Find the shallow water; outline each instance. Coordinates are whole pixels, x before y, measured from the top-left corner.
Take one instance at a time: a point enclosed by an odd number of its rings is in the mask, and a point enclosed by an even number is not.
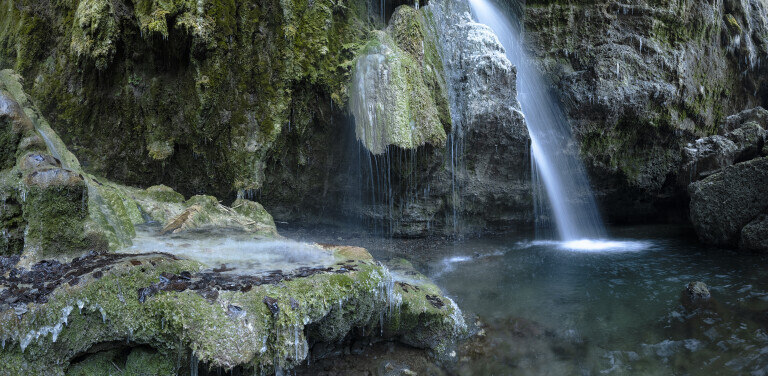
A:
[[[439,364],[446,374],[475,375],[704,375],[731,374],[768,375],[768,276],[768,256],[702,246],[690,234],[688,229],[665,226],[613,228],[614,237],[607,242],[566,243],[550,241],[531,241],[527,234],[456,241],[441,238],[413,240],[368,238],[358,233],[345,232],[280,230],[286,236],[324,242],[335,241],[367,247],[376,258],[405,257],[444,289],[468,316],[478,315],[482,334],[459,346],[455,362]],[[709,286],[712,296],[703,306],[684,308],[680,296],[690,281],[703,281]]]
[[[461,373],[578,374],[768,374],[768,271],[765,267],[768,257],[727,250],[706,248],[685,237],[660,234],[654,228],[623,229],[621,237],[606,244],[578,244],[578,250],[570,244],[509,239],[475,239],[446,246],[444,256],[427,264],[426,271],[466,311],[476,313],[485,325],[487,356],[471,360],[462,366]],[[681,293],[690,281],[704,281],[710,288],[713,298],[703,306],[685,308],[681,303]]]
[[[164,236],[159,235],[160,230],[158,226],[143,225],[137,227],[136,236],[131,247],[120,250],[120,252],[137,253],[163,252],[198,261],[210,268],[218,268],[226,272],[236,274],[256,274],[261,272],[277,270],[288,271],[303,267],[319,267],[331,265],[336,261],[331,253],[314,244],[285,239],[258,239],[252,234],[226,230],[204,231],[194,231]]]

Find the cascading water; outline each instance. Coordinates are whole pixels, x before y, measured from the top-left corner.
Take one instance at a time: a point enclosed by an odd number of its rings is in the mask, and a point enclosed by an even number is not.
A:
[[[507,57],[517,68],[517,80],[518,98],[524,114],[531,139],[532,175],[534,180],[534,194],[545,193],[548,200],[541,197],[535,197],[536,211],[542,211],[542,203],[548,203],[555,220],[560,238],[568,242],[584,239],[605,238],[606,234],[601,218],[598,212],[585,170],[578,156],[578,148],[573,139],[569,125],[557,100],[549,90],[542,75],[529,60],[523,48],[521,34],[502,10],[487,0],[469,0],[473,16],[477,21],[490,27],[498,37],[505,49]],[[542,182],[545,190],[539,189]]]

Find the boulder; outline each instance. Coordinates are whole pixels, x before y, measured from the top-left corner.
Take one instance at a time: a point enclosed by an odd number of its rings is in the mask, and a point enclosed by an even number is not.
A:
[[[737,245],[743,228],[760,214],[768,212],[768,197],[765,193],[765,189],[768,185],[768,157],[764,157],[726,167],[723,171],[691,184],[687,189],[691,197],[690,206],[690,219],[700,239],[707,243],[722,245]]]
[[[765,252],[768,251],[768,215],[765,214],[758,217],[754,220],[750,222],[741,229],[741,234],[739,244],[739,248],[747,250],[757,251],[761,251]]]
[[[748,121],[723,135],[715,135],[699,139],[683,148],[683,161],[681,169],[678,175],[678,184],[685,187],[690,183],[720,171],[725,167],[761,156],[768,132],[755,121]]]

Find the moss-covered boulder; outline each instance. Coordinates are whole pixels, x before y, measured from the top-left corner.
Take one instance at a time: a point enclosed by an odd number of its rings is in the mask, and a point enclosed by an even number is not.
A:
[[[386,31],[375,31],[356,63],[351,88],[350,107],[356,121],[356,136],[372,154],[382,154],[390,144],[403,149],[414,149],[427,143],[440,147],[444,145],[446,138],[446,131],[450,132],[451,119],[445,89],[444,74],[434,38],[425,32],[423,14],[408,6],[401,6],[395,12]]]
[[[240,274],[235,270],[207,269],[197,262],[159,253],[89,255],[65,264],[45,262],[34,265],[30,270],[13,269],[0,276],[0,337],[4,344],[0,352],[0,374],[18,374],[23,373],[61,375],[103,374],[119,364],[122,372],[128,372],[139,358],[160,372],[186,373],[197,369],[198,364],[229,369],[236,367],[262,372],[271,372],[292,367],[303,362],[314,344],[337,342],[354,331],[401,339],[412,345],[441,351],[465,329],[459,309],[432,285],[421,282],[423,277],[411,274],[400,285],[387,268],[372,259],[363,248],[314,246],[314,251],[328,255],[332,261],[322,267],[300,267],[290,270]],[[28,284],[34,288],[18,290]]]
[[[240,199],[236,201],[232,208],[223,205],[213,196],[196,195],[186,201],[183,211],[166,222],[161,232],[167,234],[190,230],[219,229],[231,229],[258,234],[265,237],[274,237],[278,235],[272,217],[256,202]]]

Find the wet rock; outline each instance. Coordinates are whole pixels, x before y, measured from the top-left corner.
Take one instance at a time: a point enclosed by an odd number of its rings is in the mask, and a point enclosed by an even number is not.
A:
[[[768,197],[764,194],[765,188],[768,184],[768,158],[760,158],[726,167],[723,171],[691,184],[688,189],[691,198],[690,207],[690,218],[700,239],[707,243],[722,245],[738,245],[742,228],[754,220],[759,215],[768,211]]]
[[[768,215],[761,215],[746,225],[741,230],[741,234],[739,244],[740,249],[756,251],[768,251]]]
[[[280,310],[280,309],[277,303],[277,299],[267,296],[265,296],[263,300],[264,304],[267,305],[268,308],[273,315],[275,315],[279,314]]]
[[[711,135],[716,129],[721,136],[739,127],[752,115],[757,119],[766,119],[764,110],[756,109],[728,119],[723,117],[764,103],[768,66],[757,62],[768,44],[766,37],[768,10],[765,3],[753,0],[716,3],[697,1],[670,3],[644,0],[629,2],[598,0],[575,4],[566,2],[529,2],[523,8],[526,45],[542,71],[546,72],[561,100],[591,175],[596,194],[610,220],[637,221],[663,217],[681,207],[668,197],[682,194],[685,185],[674,187],[674,180],[687,179],[689,171],[679,171],[682,148],[696,139]],[[693,21],[701,23],[694,33],[690,27]]]
[[[730,313],[723,309],[711,295],[708,287],[704,282],[698,281],[688,283],[686,289],[681,292],[680,301],[684,309],[689,313],[696,313],[696,317],[687,317],[684,326],[689,330],[700,330],[701,325],[701,321],[708,317],[713,318],[718,318],[722,319],[722,315],[730,315]]]
[[[685,292],[691,300],[703,300],[710,299],[711,295],[707,286],[705,283],[698,281],[694,282],[690,282],[686,288]]]

